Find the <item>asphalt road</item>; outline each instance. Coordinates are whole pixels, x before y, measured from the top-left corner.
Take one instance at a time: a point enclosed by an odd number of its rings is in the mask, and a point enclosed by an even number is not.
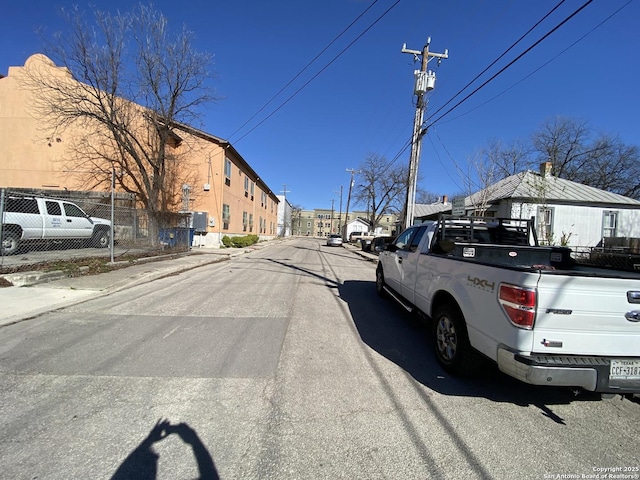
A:
[[[489,368],[481,376],[465,379],[451,378],[438,367],[424,329],[390,301],[375,296],[374,264],[341,247],[327,247],[318,239],[300,238],[287,240],[249,254],[128,289],[0,329],[0,477],[15,479],[187,478],[360,479],[482,478],[486,479],[609,478],[608,473],[640,479],[640,404],[626,399],[601,400],[595,396],[575,396],[569,390],[528,387]]]

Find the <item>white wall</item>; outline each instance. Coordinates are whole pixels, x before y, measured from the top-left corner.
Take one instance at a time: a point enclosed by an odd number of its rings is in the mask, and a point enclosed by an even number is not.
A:
[[[613,207],[609,208],[591,206],[571,205],[559,205],[550,203],[545,206],[553,209],[553,235],[555,244],[559,244],[562,234],[570,235],[568,246],[579,246],[592,247],[598,245],[602,239],[603,229],[604,211],[618,211],[618,227],[616,237],[640,237],[640,210],[634,209],[625,209]],[[510,213],[505,211],[506,215],[516,218],[528,218],[537,216],[537,204],[512,203]],[[498,216],[502,216],[501,210]]]
[[[355,232],[368,232],[369,228],[367,224],[358,220],[350,221],[347,225],[346,232],[346,236],[348,240],[350,233]]]

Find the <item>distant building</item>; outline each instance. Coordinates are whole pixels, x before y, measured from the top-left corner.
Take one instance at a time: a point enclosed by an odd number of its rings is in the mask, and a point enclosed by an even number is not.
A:
[[[277,235],[281,237],[287,237],[292,235],[292,207],[284,195],[277,195],[279,200],[278,209],[278,220]]]
[[[330,209],[316,209],[312,210],[302,210],[298,218],[293,221],[295,234],[308,236],[325,237],[332,233],[340,234],[344,227],[345,223],[348,225],[356,219],[361,218],[363,224],[369,225],[368,216],[368,212],[359,210],[350,212],[347,216],[345,212],[333,211]],[[389,214],[383,216],[380,223],[376,229],[376,233],[383,235],[392,235],[396,229],[397,215]],[[348,237],[349,230],[346,235]]]

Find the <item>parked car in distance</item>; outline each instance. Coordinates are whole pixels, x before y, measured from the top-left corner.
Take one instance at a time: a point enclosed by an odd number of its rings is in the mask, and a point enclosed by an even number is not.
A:
[[[386,249],[387,245],[392,244],[396,237],[388,236],[381,236],[373,239],[370,245],[368,250],[374,254],[378,254]]]
[[[330,234],[327,238],[326,245],[329,246],[342,246],[343,243],[341,235],[337,234]]]
[[[349,240],[348,238],[349,243],[357,243],[359,240],[366,232],[358,231],[354,231],[349,234]]]

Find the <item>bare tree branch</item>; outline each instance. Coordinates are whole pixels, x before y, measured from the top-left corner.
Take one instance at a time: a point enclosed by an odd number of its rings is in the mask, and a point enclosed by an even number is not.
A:
[[[189,166],[187,153],[196,146],[184,140],[180,126],[191,124],[198,119],[199,109],[215,100],[206,84],[212,77],[208,70],[212,59],[211,55],[199,53],[192,47],[192,33],[184,29],[176,35],[171,36],[166,18],[150,6],[138,5],[130,13],[114,15],[99,11],[93,12],[93,22],[85,21],[85,14],[76,7],[63,13],[69,31],[55,34],[48,44],[47,54],[61,67],[56,69],[42,56],[42,62],[26,65],[25,87],[33,89],[34,111],[47,120],[47,135],[52,138],[66,131],[73,132],[73,137],[68,139],[73,158],[67,159],[67,170],[78,172],[87,189],[110,183],[113,169],[117,172],[117,183],[122,190],[136,194],[137,198],[153,217],[159,218],[166,212],[175,212],[181,208],[182,185],[194,181],[194,169]],[[58,73],[50,75],[53,68]]]

